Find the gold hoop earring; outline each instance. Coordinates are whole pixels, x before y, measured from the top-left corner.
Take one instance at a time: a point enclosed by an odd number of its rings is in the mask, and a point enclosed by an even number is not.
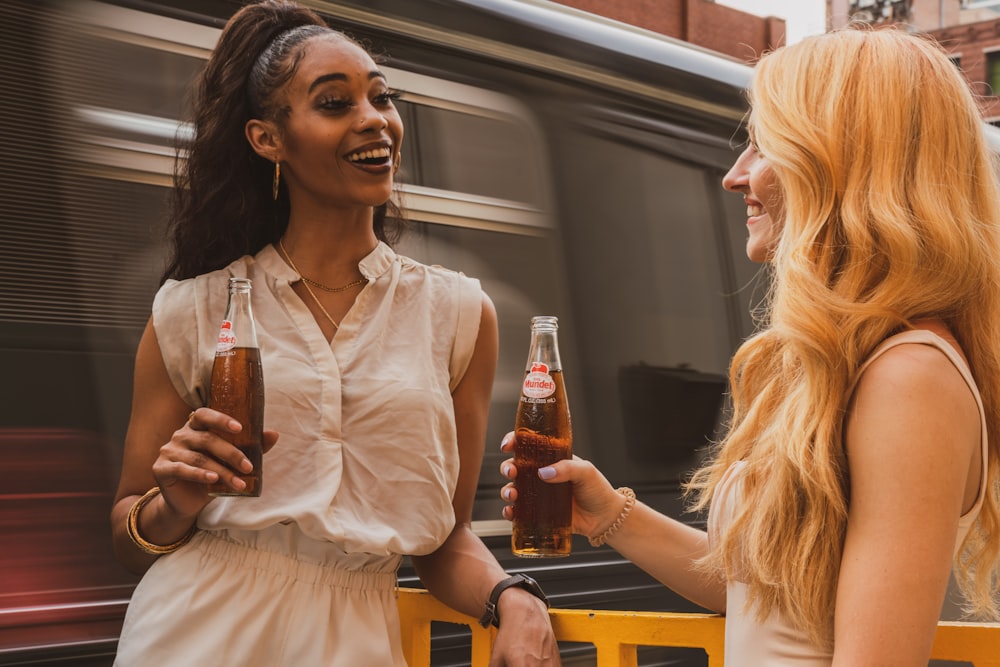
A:
[[[401,151],[398,151],[395,156],[393,163],[393,173],[395,173],[399,170],[401,162]]]
[[[273,181],[272,190],[272,198],[276,201],[278,197],[280,180],[280,163],[277,161],[275,161],[275,165]]]

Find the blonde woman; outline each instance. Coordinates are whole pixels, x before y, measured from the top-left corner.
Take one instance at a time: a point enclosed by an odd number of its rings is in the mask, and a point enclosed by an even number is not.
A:
[[[538,472],[544,480],[574,483],[574,531],[607,543],[680,594],[727,616],[726,665],[926,665],[953,565],[970,611],[996,619],[1000,547],[1000,201],[976,103],[964,79],[940,48],[925,38],[891,30],[843,30],[805,40],[762,57],[750,90],[749,144],[723,181],[724,187],[747,201],[748,256],[768,264],[773,279],[762,329],[742,345],[733,359],[730,376],[734,406],[726,435],[710,460],[689,482],[697,509],[709,508],[708,531],[700,531],[656,512],[615,489],[589,462],[569,460]],[[516,504],[516,493],[508,483],[501,495]],[[503,473],[517,475],[510,460]]]

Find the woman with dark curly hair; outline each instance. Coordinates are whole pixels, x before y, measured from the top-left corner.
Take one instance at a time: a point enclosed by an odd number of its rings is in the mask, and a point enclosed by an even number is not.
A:
[[[519,578],[512,587],[505,572],[470,527],[497,353],[497,314],[475,279],[397,255],[389,246],[395,216],[389,205],[404,132],[387,80],[365,49],[305,8],[280,0],[266,0],[243,8],[228,22],[197,86],[195,137],[180,165],[175,193],[172,257],[137,352],[133,404],[112,520],[115,551],[129,570],[145,574],[133,594],[119,645],[117,665],[403,666],[395,597],[396,569],[408,554],[429,590],[454,608],[477,616],[497,597],[495,665],[560,664],[541,591]],[[206,406],[219,322],[224,314],[229,277],[249,277],[265,379],[265,481],[261,497],[212,497],[209,486],[221,482],[239,492],[252,465],[230,441],[243,425]]]

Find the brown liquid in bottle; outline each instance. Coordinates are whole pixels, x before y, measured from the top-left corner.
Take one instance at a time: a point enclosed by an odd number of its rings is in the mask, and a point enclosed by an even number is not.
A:
[[[550,380],[540,379],[542,383],[553,382],[555,386],[551,395],[540,397],[521,395],[515,425],[514,461],[518,472],[514,483],[518,494],[514,510],[512,542],[512,551],[516,556],[532,558],[569,556],[571,552],[572,518],[572,488],[570,482],[554,484],[538,479],[537,469],[572,457],[572,435],[570,417],[562,372],[544,370]],[[525,374],[526,386],[532,384],[534,369]]]
[[[238,475],[247,485],[243,491],[238,491],[222,481],[209,486],[209,494],[217,496],[260,496],[262,483],[264,391],[260,353],[258,348],[237,347],[217,354],[213,367],[209,406],[236,419],[244,428],[237,434],[227,433],[224,437],[242,451],[254,466],[251,473]]]

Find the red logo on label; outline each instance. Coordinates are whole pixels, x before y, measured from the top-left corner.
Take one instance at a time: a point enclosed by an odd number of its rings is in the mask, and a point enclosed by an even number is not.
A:
[[[548,366],[544,363],[540,362],[533,362],[528,373],[526,375],[523,383],[522,392],[525,396],[532,398],[545,398],[552,395],[555,391],[555,383],[550,374]]]
[[[236,346],[237,339],[235,334],[232,330],[232,321],[224,320],[221,326],[217,341],[216,354],[230,350]]]

